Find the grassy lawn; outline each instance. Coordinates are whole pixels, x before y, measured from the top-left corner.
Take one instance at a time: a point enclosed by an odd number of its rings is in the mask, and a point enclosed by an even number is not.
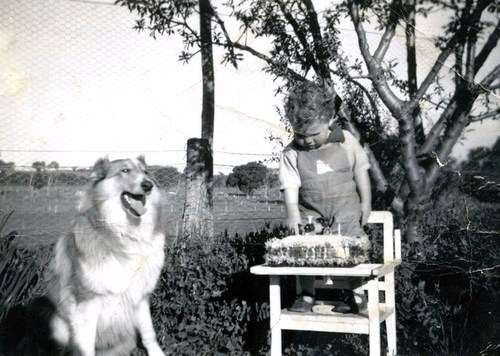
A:
[[[37,189],[28,186],[14,185],[0,186],[0,214],[5,214],[13,210],[14,213],[8,222],[4,232],[17,231],[23,238],[18,242],[27,247],[34,247],[52,243],[57,237],[71,226],[79,199],[84,186],[54,186]],[[216,233],[222,233],[226,231],[231,235],[236,233],[243,234],[253,231],[261,230],[267,224],[280,224],[285,217],[285,209],[278,189],[266,192],[258,192],[253,196],[247,197],[236,189],[216,188],[214,192],[214,224]],[[166,191],[165,210],[167,221],[167,234],[175,235],[179,231],[184,201],[183,191],[179,188],[179,192],[171,191]]]

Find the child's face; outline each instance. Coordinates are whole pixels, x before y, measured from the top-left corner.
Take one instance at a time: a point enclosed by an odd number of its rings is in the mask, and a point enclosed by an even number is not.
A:
[[[307,150],[315,149],[321,147],[327,140],[330,134],[330,123],[320,122],[315,122],[305,127],[301,127],[300,130],[294,130],[294,140],[296,144],[302,147]]]

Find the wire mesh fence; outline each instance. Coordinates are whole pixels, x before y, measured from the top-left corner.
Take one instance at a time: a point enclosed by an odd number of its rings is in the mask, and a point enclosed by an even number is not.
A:
[[[170,58],[176,59],[178,52],[161,39],[154,40],[146,34],[138,34],[132,29],[134,22],[133,16],[110,0],[0,0],[2,10],[0,14],[0,168],[0,216],[13,212],[1,234],[15,232],[23,237],[26,244],[38,245],[53,241],[71,224],[93,163],[100,157],[120,158],[144,155],[165,194],[165,204],[169,233],[175,234],[180,230],[185,192],[184,170],[186,133],[178,126],[184,117],[169,117],[161,103],[169,98],[167,105],[178,105],[185,116],[194,111],[183,98],[188,96],[192,103],[200,100],[201,92],[190,90],[179,92],[174,82],[162,83],[169,75],[168,69],[160,68],[165,77],[158,77],[150,74]],[[286,214],[277,187],[265,187],[248,197],[235,188],[227,188],[216,173],[214,185],[214,219],[215,233],[241,234],[263,228],[267,224],[279,224]],[[215,164],[226,172],[236,165],[247,162],[232,163],[220,162],[215,156]],[[146,122],[147,115],[153,115],[156,120]],[[249,152],[248,160],[260,160]],[[162,91],[154,90],[161,84]]]
[[[75,168],[59,167],[38,162],[34,167],[16,167],[11,164],[2,165],[0,175],[0,213],[4,215],[13,212],[6,225],[4,233],[12,233],[24,237],[18,241],[34,246],[53,242],[57,236],[70,228],[85,190],[88,184],[91,167]],[[213,198],[214,229],[216,234],[242,234],[263,229],[267,225],[279,225],[285,217],[285,208],[278,188],[265,185],[249,196],[234,188],[225,187],[224,175],[220,174],[214,180]],[[176,235],[181,232],[185,195],[185,177],[178,168],[171,166],[152,166],[148,167],[164,193],[164,211],[167,224],[168,234]]]

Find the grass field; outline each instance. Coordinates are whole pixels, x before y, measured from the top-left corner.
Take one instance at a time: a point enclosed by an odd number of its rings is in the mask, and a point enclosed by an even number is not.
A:
[[[0,186],[0,215],[14,211],[3,232],[16,231],[23,237],[17,241],[27,247],[33,247],[49,244],[71,226],[76,209],[83,186],[53,186],[37,189],[27,186]],[[236,189],[216,188],[214,192],[214,225],[216,234],[226,231],[231,235],[236,233],[241,234],[260,230],[268,223],[273,225],[281,223],[285,216],[285,210],[279,191],[275,189],[267,192],[258,192],[253,196],[247,197]],[[183,190],[179,188],[179,192],[171,191],[166,192],[165,207],[167,222],[168,234],[174,235],[179,231],[183,208],[184,198]]]

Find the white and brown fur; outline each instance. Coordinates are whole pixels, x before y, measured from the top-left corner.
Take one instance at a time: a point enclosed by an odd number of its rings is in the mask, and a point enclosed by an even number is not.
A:
[[[60,238],[55,247],[48,287],[48,297],[56,307],[56,314],[50,322],[53,338],[75,355],[128,355],[135,347],[138,336],[150,356],[164,355],[157,341],[150,312],[149,298],[159,278],[163,264],[165,236],[161,222],[161,193],[155,181],[149,174],[143,156],[136,159],[126,159],[109,161],[106,157],[97,161],[91,174],[91,183],[79,208],[80,212],[71,231]],[[138,214],[124,199],[137,198],[143,207]]]

